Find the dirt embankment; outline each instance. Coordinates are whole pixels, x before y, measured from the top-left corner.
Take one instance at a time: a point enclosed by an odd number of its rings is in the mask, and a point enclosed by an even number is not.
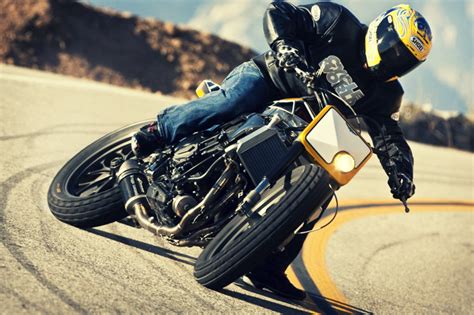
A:
[[[96,80],[116,85],[137,88],[179,96],[190,97],[199,81],[205,78],[220,80],[235,66],[251,58],[255,53],[249,49],[209,34],[205,34],[152,19],[142,19],[132,15],[97,8],[73,1],[67,0],[0,0],[0,62]]]
[[[71,0],[0,0],[0,62],[49,71],[118,85],[189,98],[193,96],[196,85],[206,77],[220,82],[232,68],[254,56],[256,52],[213,35],[202,33],[152,19],[142,19],[132,15],[93,7]],[[412,105],[407,105],[402,111],[400,124],[408,139],[420,142],[474,151],[473,135],[474,123],[462,115],[445,118]]]
[[[400,125],[407,139],[419,142],[440,146],[456,148],[468,151],[474,152],[474,122],[463,114],[454,114],[444,117],[433,110],[424,110],[414,104],[407,104],[402,108],[400,120]]]

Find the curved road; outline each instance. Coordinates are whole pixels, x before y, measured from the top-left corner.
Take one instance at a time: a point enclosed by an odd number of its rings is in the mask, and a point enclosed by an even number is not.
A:
[[[254,291],[238,282],[217,293],[199,286],[192,278],[192,264],[200,249],[175,248],[141,230],[117,223],[85,231],[68,226],[54,219],[48,209],[45,196],[48,186],[55,173],[67,159],[89,143],[105,133],[128,123],[151,117],[163,106],[181,102],[176,99],[30,70],[0,65],[0,231],[0,313],[118,313],[239,312],[243,313],[372,312],[389,313],[412,312],[444,312],[465,313],[472,309],[473,252],[472,183],[473,154],[414,144],[413,148],[417,163],[417,179],[419,200],[411,214],[404,214],[401,207],[386,204],[380,200],[388,199],[383,177],[374,159],[349,188],[343,188],[339,194],[343,207],[332,225],[311,235],[296,263],[288,271],[294,281],[310,293],[310,297],[298,305],[266,293]],[[358,200],[351,207],[348,200]],[[431,202],[435,198],[442,201]]]

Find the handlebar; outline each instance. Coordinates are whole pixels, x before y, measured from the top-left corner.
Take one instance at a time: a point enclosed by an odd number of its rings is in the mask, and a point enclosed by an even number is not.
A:
[[[316,75],[307,71],[304,70],[297,66],[295,66],[294,70],[298,78],[300,78],[305,85],[310,88],[314,88],[313,85],[315,78],[316,80]]]

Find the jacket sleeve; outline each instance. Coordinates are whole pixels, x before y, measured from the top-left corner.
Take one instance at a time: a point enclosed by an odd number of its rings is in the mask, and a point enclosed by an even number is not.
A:
[[[371,116],[370,119],[366,119],[370,135],[372,139],[375,149],[379,151],[378,157],[386,173],[389,174],[390,170],[387,155],[392,157],[397,168],[398,172],[402,172],[411,179],[413,179],[413,169],[414,161],[412,152],[399,126],[397,121],[393,120],[390,116],[382,115],[377,115],[375,116]]]
[[[311,34],[314,38],[315,32],[315,23],[309,9],[303,6],[299,7],[287,2],[272,2],[268,7],[265,13],[263,22],[264,26],[264,32],[267,42],[274,51],[276,47],[281,41],[298,45],[298,42],[311,40]]]

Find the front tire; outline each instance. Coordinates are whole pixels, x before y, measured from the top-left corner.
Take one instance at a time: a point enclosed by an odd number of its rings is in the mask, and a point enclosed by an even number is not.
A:
[[[62,167],[53,180],[48,191],[48,204],[53,215],[62,222],[82,228],[87,228],[107,224],[123,218],[127,216],[123,203],[120,190],[115,179],[110,172],[110,162],[116,157],[120,157],[125,160],[133,157],[130,146],[131,136],[141,127],[151,121],[144,121],[121,128],[106,135],[89,145],[73,157]]]
[[[253,225],[249,225],[247,217],[238,215],[222,229],[203,251],[196,261],[194,275],[197,281],[204,286],[213,289],[223,288],[241,276],[249,272],[254,268],[283,243],[309,216],[313,211],[319,207],[333,194],[329,184],[330,180],[328,173],[316,165],[310,164],[298,167],[291,171],[285,176],[279,179],[273,187],[265,191],[260,202],[252,209],[253,213],[259,215],[260,219]]]

